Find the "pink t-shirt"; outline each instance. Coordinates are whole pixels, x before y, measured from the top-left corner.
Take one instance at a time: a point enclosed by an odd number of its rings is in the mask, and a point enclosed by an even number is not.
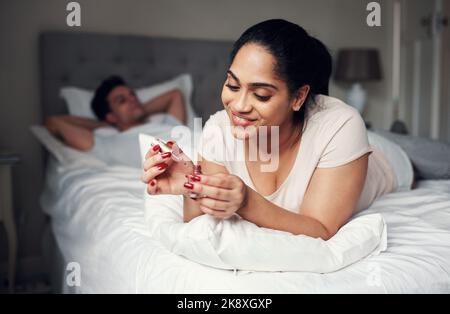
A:
[[[316,168],[329,168],[344,165],[370,152],[369,158],[368,171],[364,187],[355,211],[361,210],[370,206],[375,199],[384,194],[394,191],[396,187],[396,179],[390,163],[376,147],[369,144],[365,124],[358,111],[340,100],[329,96],[319,95],[315,97],[315,103],[307,113],[297,157],[292,168],[284,181],[274,193],[263,197],[281,207],[294,212],[298,212],[308,185],[313,173]],[[238,176],[250,187],[256,190],[245,164],[244,141],[235,139],[230,130],[231,123],[225,109],[212,115],[205,125],[200,142],[199,153],[204,159],[223,165],[230,173]]]

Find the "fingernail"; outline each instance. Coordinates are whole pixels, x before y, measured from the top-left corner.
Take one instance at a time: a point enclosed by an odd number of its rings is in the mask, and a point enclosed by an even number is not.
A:
[[[161,153],[161,157],[164,158],[162,159],[167,158],[171,156],[171,152],[166,152],[162,154]]]
[[[201,179],[199,176],[195,175],[189,175],[188,179],[189,178],[191,180],[199,182]]]
[[[153,147],[153,151],[159,151],[160,150],[160,146],[158,144],[154,146]]]
[[[174,142],[172,141],[167,141],[166,144],[171,148],[173,146]]]
[[[197,182],[201,181],[201,177],[196,175],[194,176],[193,177],[194,181],[199,181]]]
[[[151,181],[150,184],[151,186],[155,186],[155,182],[153,181]]]
[[[184,187],[189,189],[193,189],[194,185],[191,183],[184,183]]]
[[[168,165],[164,163],[158,165],[158,170],[162,170],[166,168],[167,168]]]

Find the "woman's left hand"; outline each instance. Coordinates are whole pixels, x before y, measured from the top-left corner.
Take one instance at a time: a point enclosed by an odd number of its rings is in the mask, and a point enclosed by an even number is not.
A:
[[[193,192],[199,195],[197,202],[199,202],[200,208],[205,214],[208,214],[217,218],[226,219],[230,218],[235,212],[244,206],[247,198],[248,187],[238,176],[222,173],[211,175],[207,175],[201,174],[196,177],[190,176],[191,185],[185,183],[184,188],[187,195]]]

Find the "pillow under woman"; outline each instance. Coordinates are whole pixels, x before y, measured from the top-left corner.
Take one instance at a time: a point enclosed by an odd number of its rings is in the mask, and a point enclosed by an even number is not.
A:
[[[202,138],[202,149],[198,154],[203,174],[194,176],[182,165],[172,160],[169,153],[160,153],[157,145],[147,153],[142,180],[147,183],[147,193],[152,194],[173,194],[184,195],[184,221],[188,222],[204,213],[222,219],[227,219],[235,214],[262,227],[327,239],[331,238],[348,220],[358,210],[369,207],[375,199],[396,189],[395,173],[387,160],[378,149],[369,145],[365,125],[358,112],[338,99],[327,96],[332,64],[331,56],[324,45],[296,24],[277,19],[262,22],[247,29],[235,43],[231,55],[231,61],[222,92],[223,110],[211,116],[204,128]],[[257,143],[256,151],[262,150],[262,142],[251,140],[260,134],[265,125],[270,142],[273,127],[278,127],[278,167],[273,171],[261,171],[261,167],[269,161],[258,158],[249,158],[250,143]],[[208,136],[208,129],[212,126],[223,131],[220,136]],[[242,143],[241,150],[232,144],[236,138]],[[201,196],[196,199],[189,198],[192,192]],[[223,147],[215,150],[209,146]],[[225,151],[222,155],[213,153]],[[190,178],[188,183],[184,175]]]

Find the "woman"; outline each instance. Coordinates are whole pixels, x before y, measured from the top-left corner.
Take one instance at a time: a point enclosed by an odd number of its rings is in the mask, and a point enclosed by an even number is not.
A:
[[[328,240],[345,224],[355,211],[366,208],[379,196],[394,191],[397,187],[395,174],[387,159],[376,148],[369,146],[364,122],[356,110],[337,99],[327,96],[332,62],[330,54],[320,41],[310,36],[298,25],[280,19],[265,21],[251,27],[235,42],[231,55],[231,61],[222,93],[223,110],[212,116],[205,125],[199,159],[203,174],[193,176],[183,168],[183,163],[174,163],[170,157],[170,153],[160,154],[158,146],[148,152],[144,167],[143,181],[148,183],[148,194],[182,194],[184,198],[184,219],[187,223],[199,215],[206,214],[225,220],[235,214],[259,226]],[[251,143],[256,143],[256,151],[262,153],[266,145],[254,139],[261,134],[264,127],[268,127],[267,142],[273,141],[274,129],[278,132],[277,150],[278,165],[274,171],[260,171],[269,162],[260,158],[250,158]],[[209,136],[207,130],[213,126],[223,131],[220,136]],[[209,147],[213,146],[225,148],[225,154],[221,156]],[[231,144],[236,138],[242,144],[240,150]],[[189,193],[195,193],[201,197],[191,199]],[[183,173],[189,177],[189,182],[184,182]]]

